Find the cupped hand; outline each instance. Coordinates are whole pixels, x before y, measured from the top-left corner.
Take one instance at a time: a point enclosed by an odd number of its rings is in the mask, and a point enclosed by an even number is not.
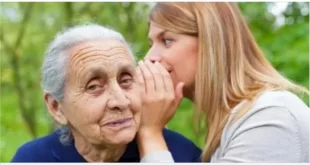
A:
[[[171,77],[167,70],[158,62],[153,63],[149,61],[140,61],[137,68],[138,78],[139,84],[142,89],[142,102],[143,106],[141,120],[140,132],[146,132],[157,133],[162,131],[162,130],[175,113],[177,108],[181,101],[183,97],[183,92],[182,92],[184,84],[183,82],[180,82],[174,87]]]

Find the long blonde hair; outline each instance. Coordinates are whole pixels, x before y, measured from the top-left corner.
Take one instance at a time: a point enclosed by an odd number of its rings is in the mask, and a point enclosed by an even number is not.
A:
[[[267,90],[274,90],[309,91],[291,82],[279,74],[267,60],[257,44],[248,27],[238,7],[235,3],[223,2],[186,2],[174,3],[165,2],[154,5],[149,17],[149,21],[164,29],[177,33],[197,36],[199,41],[198,62],[198,66],[195,81],[195,88],[194,101],[198,114],[205,114],[206,118],[207,133],[206,137],[205,146],[202,156],[202,161],[208,161],[219,145],[223,129],[228,120],[228,116],[233,107],[234,107],[243,100],[248,100],[249,104],[248,109],[256,96],[260,93]]]

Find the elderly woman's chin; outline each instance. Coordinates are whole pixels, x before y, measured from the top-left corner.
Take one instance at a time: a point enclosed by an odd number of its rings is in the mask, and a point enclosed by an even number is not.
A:
[[[133,141],[140,125],[133,120],[131,122],[126,125],[121,126],[115,125],[110,125],[102,126],[101,129],[101,136],[102,142],[108,143],[111,145],[118,145],[127,144],[132,141]]]

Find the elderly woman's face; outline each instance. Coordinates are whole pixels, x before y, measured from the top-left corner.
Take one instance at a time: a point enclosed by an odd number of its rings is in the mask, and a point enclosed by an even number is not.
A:
[[[134,139],[140,123],[140,119],[141,101],[139,87],[136,81],[137,78],[133,61],[125,45],[118,41],[109,40],[105,41],[94,41],[82,43],[76,46],[71,49],[71,55],[69,61],[68,75],[65,86],[64,95],[64,99],[60,105],[63,112],[73,132],[73,135],[81,135],[94,144],[126,144]]]

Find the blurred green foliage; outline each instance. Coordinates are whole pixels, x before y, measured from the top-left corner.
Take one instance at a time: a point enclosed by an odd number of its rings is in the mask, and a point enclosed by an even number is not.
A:
[[[46,111],[43,101],[42,92],[40,86],[40,69],[44,51],[48,43],[55,35],[60,30],[65,27],[79,23],[94,22],[101,24],[107,25],[121,32],[131,44],[136,55],[141,59],[146,54],[148,47],[147,30],[148,32],[147,21],[148,13],[153,3],[128,3],[130,2],[108,3],[99,2],[93,3],[72,2],[18,3],[7,3],[1,2],[0,7],[0,13],[1,29],[0,36],[1,82],[0,145],[0,162],[9,162],[19,146],[32,139],[48,134],[55,126]],[[289,3],[287,7],[282,14],[276,16],[270,12],[276,3],[245,3],[238,3],[256,39],[268,58],[277,69],[285,76],[295,82],[308,88],[309,80],[309,3]],[[169,128],[180,132],[200,146],[202,146],[202,141],[197,138],[192,128],[192,110],[189,100],[184,100],[179,108],[178,112],[168,125]],[[309,101],[308,97],[303,97],[304,101],[309,105]],[[283,21],[279,23],[278,20]]]

